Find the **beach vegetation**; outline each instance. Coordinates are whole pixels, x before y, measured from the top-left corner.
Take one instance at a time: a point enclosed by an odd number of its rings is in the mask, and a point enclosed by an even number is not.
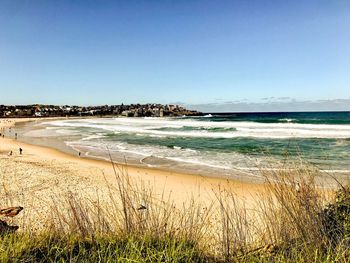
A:
[[[213,190],[214,199],[210,205],[198,203],[195,195],[180,207],[176,206],[171,195],[156,193],[150,184],[131,180],[126,169],[114,164],[115,173],[115,185],[109,185],[109,203],[92,200],[68,192],[65,202],[57,203],[53,198],[51,206],[52,214],[48,224],[34,231],[32,225],[23,223],[25,219],[16,222],[16,217],[12,219],[3,219],[10,223],[20,225],[19,230],[11,233],[2,233],[0,237],[0,262],[350,262],[350,187],[339,184],[337,191],[320,187],[314,180],[318,173],[317,169],[302,166],[271,171],[262,170],[267,191],[262,195],[255,197],[256,205],[254,210],[247,209],[243,201],[238,199],[232,188],[223,187]],[[8,194],[4,183],[1,192],[1,206],[11,203],[11,198]]]

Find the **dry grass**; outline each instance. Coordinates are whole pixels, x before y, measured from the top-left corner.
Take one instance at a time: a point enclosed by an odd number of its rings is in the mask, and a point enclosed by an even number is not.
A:
[[[144,183],[132,181],[124,169],[115,165],[115,185],[109,185],[109,199],[108,203],[100,201],[98,194],[94,200],[89,200],[69,192],[64,202],[52,198],[50,223],[39,232],[31,232],[29,228],[24,228],[19,233],[0,237],[0,262],[17,261],[35,262],[62,261],[116,262],[193,262],[319,262],[346,262],[350,260],[348,251],[349,239],[346,235],[339,238],[336,244],[332,243],[324,223],[323,212],[327,203],[334,202],[331,196],[317,187],[314,180],[317,170],[300,166],[267,173],[261,171],[265,177],[268,194],[256,197],[256,207],[254,211],[247,210],[243,202],[227,187],[214,192],[216,198],[210,206],[204,206],[197,202],[195,196],[181,207],[176,207],[171,195],[156,195],[152,186]],[[1,205],[11,204],[12,198],[6,190],[6,184],[4,181],[1,191]]]

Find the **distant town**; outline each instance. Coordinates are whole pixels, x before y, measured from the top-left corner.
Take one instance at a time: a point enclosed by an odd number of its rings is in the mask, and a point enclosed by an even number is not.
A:
[[[113,116],[136,117],[149,117],[184,116],[182,115],[191,116],[199,116],[204,115],[200,112],[186,109],[185,107],[177,105],[148,104],[114,105],[92,106],[72,106],[66,105],[62,106],[34,104],[36,105],[0,105],[0,117],[7,118],[41,117],[49,117],[96,116]]]

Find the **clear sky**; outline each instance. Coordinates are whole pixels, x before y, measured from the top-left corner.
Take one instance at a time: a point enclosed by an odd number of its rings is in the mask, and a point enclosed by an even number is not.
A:
[[[317,100],[350,99],[350,0],[342,0],[246,1],[223,1],[159,0],[91,1],[87,0],[55,1],[32,1],[0,0],[0,104],[20,104],[41,103],[64,104],[108,104],[157,102],[161,103],[178,102],[192,105],[233,101],[245,101],[256,103],[271,97],[279,98],[286,97],[297,100]]]

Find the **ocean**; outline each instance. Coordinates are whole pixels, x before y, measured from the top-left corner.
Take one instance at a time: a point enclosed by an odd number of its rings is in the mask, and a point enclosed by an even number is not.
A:
[[[286,113],[212,113],[202,117],[146,118],[107,118],[73,119],[40,122],[33,128],[27,129],[23,135],[28,141],[45,141],[50,139],[59,140],[67,147],[76,152],[81,152],[82,156],[106,159],[112,159],[116,161],[150,167],[171,169],[190,172],[206,173],[229,176],[241,172],[242,177],[252,175],[254,171],[261,169],[277,169],[287,162],[305,162],[325,172],[346,173],[350,172],[350,112],[290,112]]]

